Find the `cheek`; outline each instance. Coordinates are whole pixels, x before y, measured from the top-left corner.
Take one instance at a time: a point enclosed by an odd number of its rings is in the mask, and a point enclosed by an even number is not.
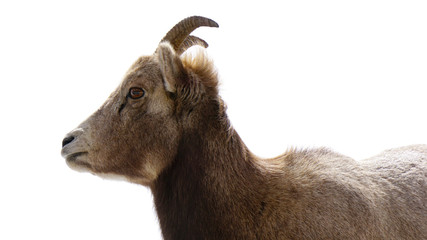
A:
[[[139,179],[139,183],[144,183],[154,180],[157,176],[173,159],[176,154],[178,142],[178,135],[177,124],[169,118],[148,115],[135,121],[127,121],[111,118],[110,121],[98,121],[98,129],[95,129],[93,136],[96,144],[93,145],[93,163],[95,171],[105,173],[109,172],[126,176],[131,179]]]
[[[92,126],[91,136],[93,140],[91,147],[91,159],[92,163],[98,172],[108,172],[119,167],[120,163],[119,160],[123,158],[122,156],[129,156],[130,151],[127,136],[125,133],[125,129],[119,119],[109,118],[102,118],[100,117],[95,120],[96,122]]]
[[[177,126],[172,122],[168,122],[163,119],[148,125],[149,127],[146,132],[141,132],[139,144],[136,150],[143,158],[139,159],[141,164],[141,169],[148,178],[154,180],[160,172],[172,162],[177,152],[178,144],[178,135]]]

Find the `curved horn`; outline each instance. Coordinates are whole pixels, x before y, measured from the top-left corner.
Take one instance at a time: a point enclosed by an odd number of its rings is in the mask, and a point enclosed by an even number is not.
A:
[[[195,45],[198,45],[203,47],[206,48],[209,46],[207,42],[202,39],[192,35],[189,35],[189,36],[185,38],[178,50],[176,52],[179,56],[189,48]]]
[[[179,50],[181,45],[191,32],[197,28],[202,26],[213,27],[219,27],[219,25],[214,21],[208,18],[203,17],[199,16],[193,16],[184,19],[175,25],[166,35],[160,42],[166,41],[170,42],[175,51]],[[201,43],[197,39],[196,44]]]

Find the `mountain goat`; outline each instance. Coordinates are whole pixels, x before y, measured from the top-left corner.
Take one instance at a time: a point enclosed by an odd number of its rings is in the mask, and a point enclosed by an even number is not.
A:
[[[195,16],[184,19],[172,28],[161,41],[153,55],[141,57],[131,66],[120,85],[100,108],[77,128],[66,135],[62,143],[62,155],[72,169],[89,172],[101,176],[116,175],[124,177],[129,181],[149,187],[153,194],[155,205],[164,239],[228,239],[385,239],[427,239],[427,145],[417,145],[388,150],[374,157],[361,161],[357,161],[324,148],[305,150],[291,149],[276,158],[262,159],[250,152],[231,125],[227,117],[224,103],[218,94],[218,77],[212,62],[202,51],[193,56],[185,53],[188,48],[194,45],[208,46],[205,41],[189,34],[200,26],[218,27],[217,22],[203,17]]]

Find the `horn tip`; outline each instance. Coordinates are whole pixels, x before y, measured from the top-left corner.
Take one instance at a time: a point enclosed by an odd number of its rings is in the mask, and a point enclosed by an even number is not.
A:
[[[197,20],[205,23],[204,26],[213,27],[219,28],[219,24],[215,21],[209,18],[201,16],[196,16],[198,15],[189,17],[187,18],[197,19]]]

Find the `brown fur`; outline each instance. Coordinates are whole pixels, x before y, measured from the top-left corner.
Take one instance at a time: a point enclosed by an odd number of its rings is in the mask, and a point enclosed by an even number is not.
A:
[[[299,150],[291,149],[282,155],[272,159],[261,159],[252,154],[229,123],[222,100],[218,95],[218,76],[212,63],[202,51],[193,56],[177,56],[170,44],[162,43],[153,56],[140,57],[129,70],[122,83],[101,108],[69,135],[73,140],[64,141],[62,153],[70,167],[104,176],[110,174],[124,176],[130,181],[151,187],[164,239],[385,239],[427,239],[427,146],[422,145],[390,150],[365,161],[357,161],[326,149]],[[130,99],[127,95],[129,87],[142,87],[147,94],[141,99]]]

